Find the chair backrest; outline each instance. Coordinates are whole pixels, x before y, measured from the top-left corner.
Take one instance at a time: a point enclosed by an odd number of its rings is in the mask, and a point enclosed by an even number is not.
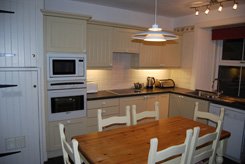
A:
[[[209,163],[213,163],[215,159],[217,148],[220,136],[222,129],[223,122],[224,116],[224,108],[222,107],[220,111],[220,115],[216,115],[208,112],[203,112],[198,110],[198,102],[196,102],[195,106],[194,119],[196,122],[197,118],[200,118],[212,121],[212,122],[216,123],[216,131],[214,131],[218,134],[217,135],[212,145],[213,152],[212,153],[210,158],[209,159]]]
[[[202,161],[205,159],[209,159],[208,163],[211,164],[213,164],[216,150],[218,142],[217,137],[219,140],[220,133],[219,133],[216,131],[212,133],[207,134],[201,137],[199,137],[200,129],[199,127],[195,127],[194,129],[193,136],[191,142],[190,150],[189,151],[189,155],[187,163],[192,164]],[[211,147],[210,145],[207,149],[204,147],[200,147],[200,149],[195,149],[200,146],[209,144],[210,143],[211,143]],[[220,125],[222,124],[220,120],[218,120],[218,126],[222,126]]]
[[[182,154],[180,159],[181,160],[176,163],[182,164],[186,164],[188,159],[188,153],[192,136],[193,131],[192,129],[188,129],[186,132],[186,138],[184,143],[179,145],[172,146],[168,148],[163,150],[157,151],[158,147],[158,139],[156,138],[151,139],[150,142],[150,148],[148,158],[148,164],[154,164],[157,162],[162,161],[168,158],[172,157],[176,155]],[[169,164],[169,160],[165,162],[168,162]]]
[[[69,157],[73,162],[75,164],[81,164],[82,160],[81,161],[80,155],[78,151],[78,141],[76,139],[72,139],[72,146],[70,146],[68,142],[66,140],[65,134],[64,132],[65,128],[64,130],[64,125],[60,123],[59,124],[59,128],[61,141],[63,156],[64,164],[70,164]]]
[[[97,114],[98,120],[98,131],[103,131],[103,127],[104,127],[115,124],[126,124],[128,127],[130,124],[130,106],[126,106],[126,115],[124,116],[114,116],[107,118],[102,119],[102,110],[100,109],[99,108]]]
[[[154,110],[152,111],[146,111],[139,113],[136,112],[136,105],[132,105],[132,124],[135,125],[137,124],[137,121],[145,118],[155,118],[155,120],[159,120],[159,103],[157,100],[154,104]]]
[[[199,105],[197,101],[195,104],[194,119],[196,122],[197,118],[200,118],[210,120],[216,123],[218,123],[218,120],[222,120],[220,121],[223,122],[224,116],[224,108],[222,107],[220,111],[220,115],[219,116],[208,112],[203,112],[198,110],[198,105]]]

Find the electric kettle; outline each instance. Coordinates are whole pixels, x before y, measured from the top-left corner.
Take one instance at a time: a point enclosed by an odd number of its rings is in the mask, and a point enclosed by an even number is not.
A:
[[[153,77],[147,77],[147,83],[146,88],[153,88],[153,87],[155,83],[155,78]]]

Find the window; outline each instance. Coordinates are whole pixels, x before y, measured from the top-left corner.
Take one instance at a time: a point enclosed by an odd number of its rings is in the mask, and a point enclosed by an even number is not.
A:
[[[223,93],[224,95],[236,97],[245,98],[245,39],[227,39],[229,40],[218,41],[218,47],[217,51],[218,55],[217,70],[217,76],[219,80],[219,89],[224,92]]]

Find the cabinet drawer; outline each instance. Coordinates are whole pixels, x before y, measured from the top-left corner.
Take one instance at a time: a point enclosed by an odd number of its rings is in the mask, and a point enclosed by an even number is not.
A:
[[[97,109],[99,108],[113,106],[118,106],[119,104],[119,99],[102,99],[104,100],[100,100],[88,101],[87,103],[87,107],[88,111],[90,109],[98,108]]]
[[[97,117],[97,111],[98,109],[102,109],[102,116],[107,116],[119,114],[119,106],[113,106],[105,108],[92,109],[88,110],[87,113],[87,117],[89,118],[93,117]]]

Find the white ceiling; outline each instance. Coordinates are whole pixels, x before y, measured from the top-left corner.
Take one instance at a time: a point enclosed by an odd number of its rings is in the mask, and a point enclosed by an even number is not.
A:
[[[194,10],[189,7],[201,4],[206,4],[210,1],[208,0],[158,0],[157,15],[160,15],[170,17],[176,17],[194,14]],[[99,5],[112,7],[129,10],[141,12],[145,13],[154,14],[155,7],[154,6],[155,1],[153,0],[73,0],[76,1],[90,3]],[[227,2],[223,3],[224,7],[230,7],[234,4],[231,0],[230,2]],[[245,3],[245,1],[243,0],[237,0],[239,4],[244,3]],[[205,7],[204,7],[199,10],[205,10]],[[216,10],[218,7],[213,6]],[[216,0],[219,1],[226,1],[224,0]]]

